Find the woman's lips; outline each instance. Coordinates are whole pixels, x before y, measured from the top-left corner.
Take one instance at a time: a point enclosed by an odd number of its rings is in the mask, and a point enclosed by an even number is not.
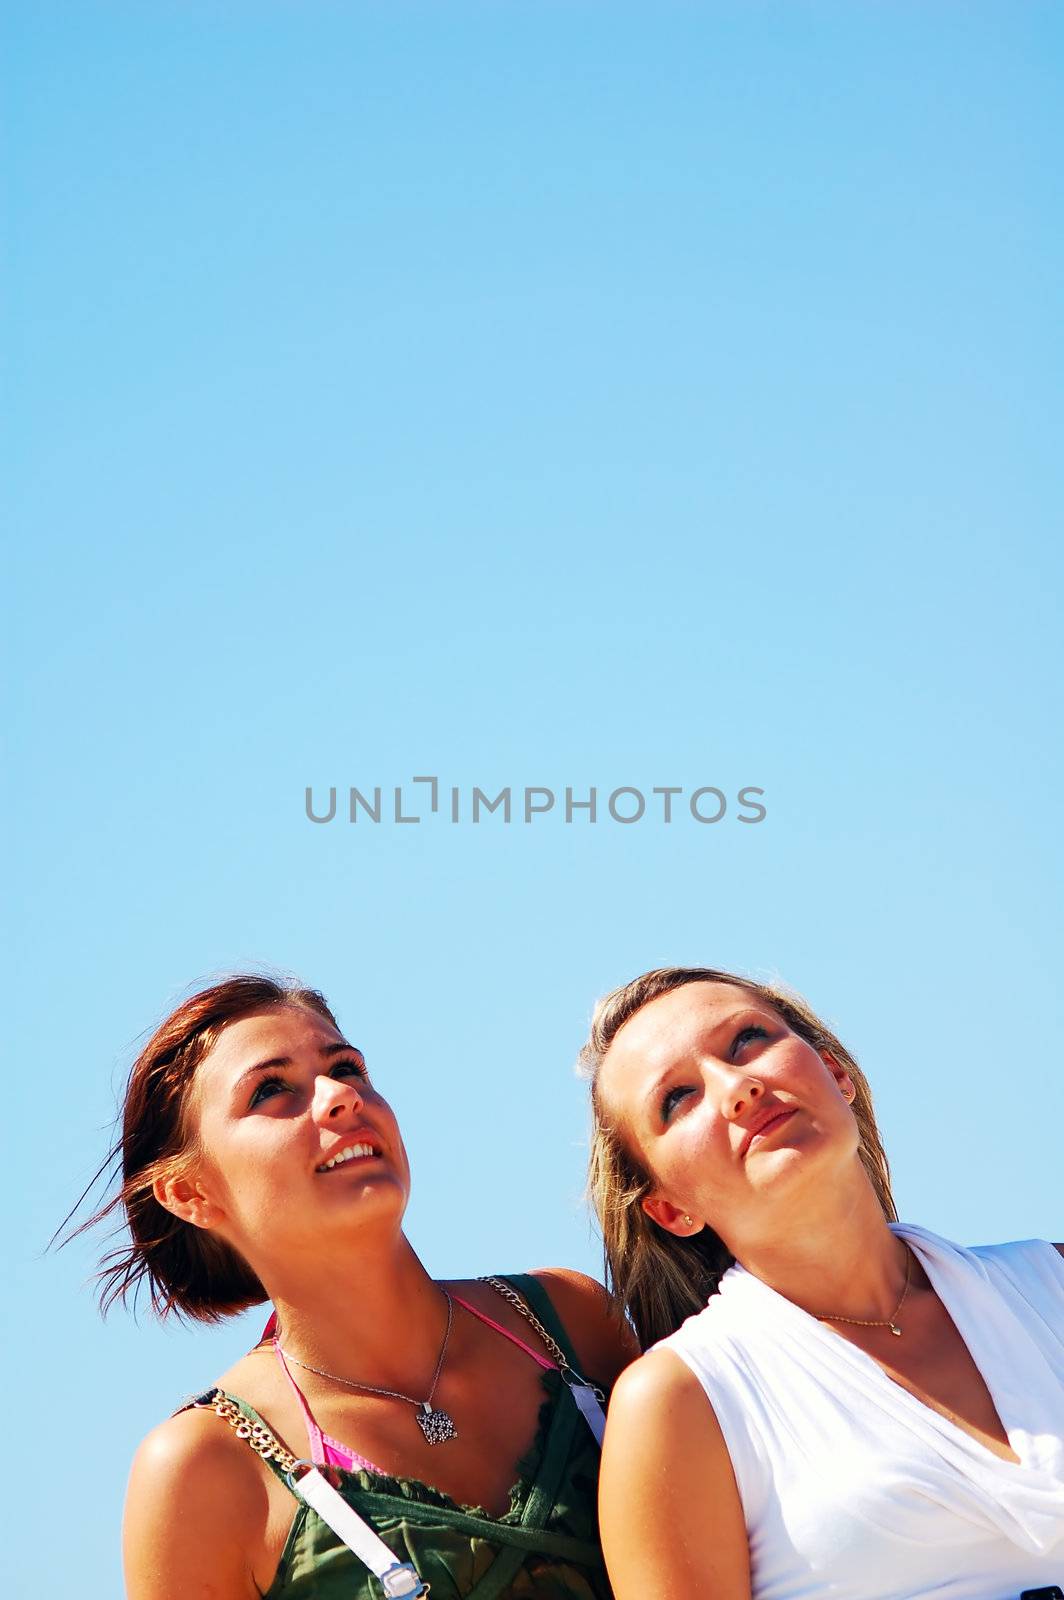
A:
[[[783,1108],[761,1123],[757,1127],[753,1132],[748,1132],[744,1137],[740,1146],[740,1154],[744,1159],[755,1142],[771,1134],[793,1116],[796,1108]]]

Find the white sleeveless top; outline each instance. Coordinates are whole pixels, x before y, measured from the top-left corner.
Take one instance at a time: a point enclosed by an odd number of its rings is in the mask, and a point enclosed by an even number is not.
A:
[[[1024,1589],[1064,1583],[1064,1258],[1042,1240],[965,1250],[918,1227],[898,1225],[894,1230],[911,1245],[985,1380],[1019,1463],[1004,1461],[889,1378],[876,1361],[738,1266],[729,1269],[705,1309],[654,1348],[674,1350],[698,1377],[718,1418],[732,1461],[749,1531],[753,1600],[1011,1600]]]

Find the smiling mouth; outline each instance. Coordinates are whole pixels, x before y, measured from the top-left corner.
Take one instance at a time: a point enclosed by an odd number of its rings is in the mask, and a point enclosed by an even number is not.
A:
[[[314,1169],[319,1173],[324,1173],[355,1161],[371,1158],[379,1158],[380,1152],[376,1147],[369,1143],[359,1143],[346,1148]]]
[[[790,1108],[781,1111],[761,1126],[743,1141],[742,1154],[744,1158],[756,1141],[773,1132],[780,1126],[794,1115],[795,1108]]]

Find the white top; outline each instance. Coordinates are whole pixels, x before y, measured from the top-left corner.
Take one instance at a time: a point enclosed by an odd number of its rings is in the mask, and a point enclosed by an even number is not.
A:
[[[706,1308],[655,1347],[674,1350],[700,1379],[719,1421],[733,1464],[749,1535],[754,1600],[1011,1600],[1024,1589],[1064,1583],[1064,1260],[1052,1246],[1039,1240],[966,1250],[915,1226],[894,1229],[912,1248],[984,1377],[1019,1464],[1003,1460],[888,1377],[876,1361],[737,1265],[726,1272]]]

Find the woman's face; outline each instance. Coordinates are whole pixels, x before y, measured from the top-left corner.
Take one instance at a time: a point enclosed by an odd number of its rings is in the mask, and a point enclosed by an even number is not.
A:
[[[200,1154],[195,1185],[206,1207],[201,1217],[189,1216],[236,1247],[254,1269],[294,1248],[352,1226],[362,1229],[377,1220],[396,1228],[409,1194],[409,1164],[393,1112],[369,1081],[365,1059],[326,1018],[300,1006],[270,1007],[228,1024],[197,1069],[189,1108]]]
[[[666,1229],[686,1237],[708,1223],[732,1250],[782,1205],[793,1203],[796,1183],[816,1170],[821,1180],[832,1161],[841,1167],[854,1161],[860,1139],[850,1105],[854,1085],[841,1068],[792,1031],[768,1003],[737,985],[694,981],[649,1002],[619,1029],[602,1062],[596,1089],[601,1111],[653,1180],[643,1208]]]

